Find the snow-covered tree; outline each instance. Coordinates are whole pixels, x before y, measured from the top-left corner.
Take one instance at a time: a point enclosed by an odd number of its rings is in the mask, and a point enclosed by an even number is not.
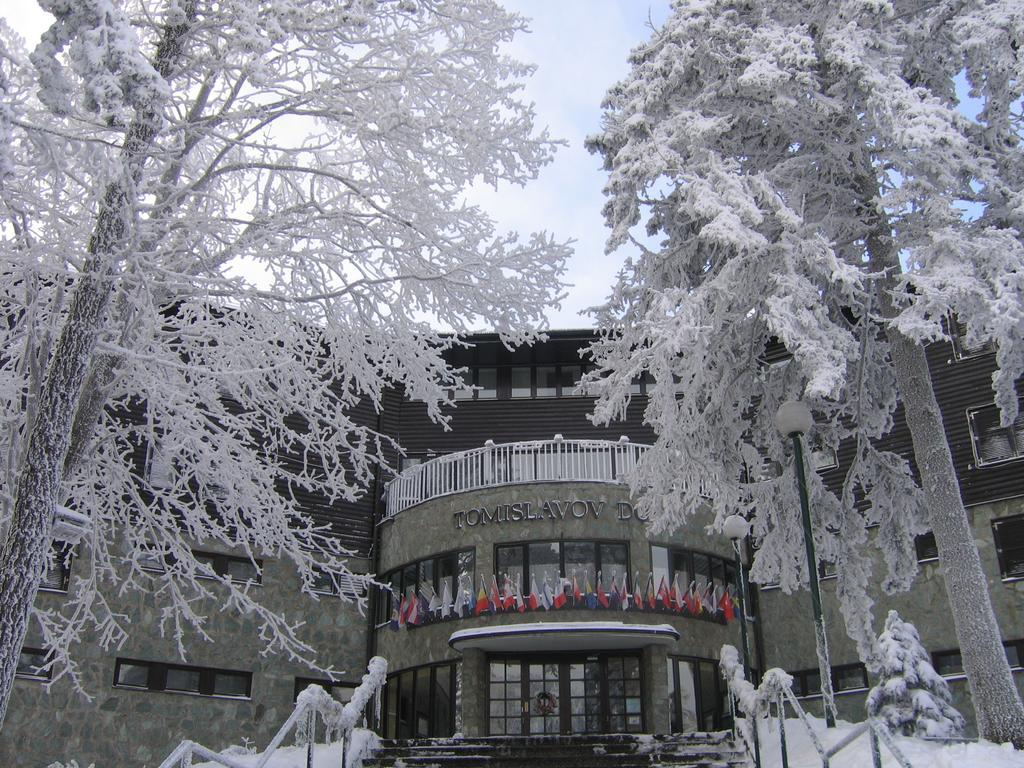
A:
[[[532,110],[517,98],[527,68],[498,50],[525,24],[489,0],[229,0],[210,4],[201,0],[47,0],[41,5],[56,18],[29,59],[0,21],[0,473],[0,722],[31,613],[56,660],[56,676],[76,670],[68,650],[85,632],[109,646],[123,642],[128,627],[107,601],[116,591],[137,586],[161,604],[165,627],[184,653],[186,631],[204,635],[203,620],[214,599],[254,617],[268,649],[315,664],[296,619],[265,610],[253,592],[220,577],[190,554],[193,543],[213,543],[293,562],[307,591],[316,578],[344,576],[348,551],[299,508],[299,489],[333,502],[357,499],[390,449],[386,439],[353,415],[357,403],[378,405],[386,387],[401,387],[439,419],[455,378],[441,356],[455,334],[485,323],[511,341],[529,340],[557,295],[566,248],[545,235],[499,235],[485,213],[462,198],[473,181],[525,183],[551,157],[553,141],[534,130]],[[32,613],[33,600],[48,557],[57,505],[87,514],[91,526],[75,552],[81,566],[62,610]]]
[[[913,624],[902,620],[896,611],[890,610],[886,619],[884,630],[878,638],[878,681],[868,694],[867,707],[869,715],[880,718],[895,732],[922,737],[955,737],[961,735],[965,724],[964,718],[952,705],[948,685],[936,672]]]
[[[607,93],[604,130],[587,141],[609,172],[605,213],[611,250],[632,238],[642,253],[627,263],[608,303],[597,314],[606,334],[592,347],[599,368],[590,378],[599,422],[623,413],[633,377],[651,375],[646,418],[659,435],[633,480],[657,528],[669,528],[710,503],[717,520],[737,511],[748,516],[759,545],[751,576],[791,590],[807,579],[792,464],[772,422],[778,405],[788,399],[804,399],[816,413],[811,449],[835,452],[843,442],[851,455],[841,492],[833,495],[814,471],[810,475],[817,552],[838,569],[837,592],[846,623],[866,661],[874,663],[868,585],[878,580],[888,591],[908,586],[915,571],[912,536],[933,529],[982,735],[1024,746],[1024,710],[1006,662],[926,364],[923,344],[947,337],[946,318],[954,312],[972,342],[993,341],[999,369],[992,382],[1005,425],[1017,416],[1016,383],[1024,370],[1024,161],[1021,112],[1024,18],[1012,2],[706,0],[676,3],[669,21],[632,54],[632,72]],[[920,487],[907,461],[877,443],[892,427],[899,397],[910,429]],[[957,99],[961,81],[982,106],[975,117],[966,116]],[[888,571],[883,579],[871,575],[868,546],[880,549]],[[775,356],[774,340],[789,353]],[[647,240],[633,233],[642,224]]]

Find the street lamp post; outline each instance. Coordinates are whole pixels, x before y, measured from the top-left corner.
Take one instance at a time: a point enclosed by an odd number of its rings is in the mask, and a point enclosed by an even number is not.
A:
[[[808,570],[808,578],[811,595],[814,618],[816,645],[824,713],[827,727],[835,727],[835,708],[828,651],[819,586],[818,568],[812,533],[803,447],[801,437],[808,432],[813,423],[813,417],[808,407],[801,401],[787,401],[780,406],[775,418],[775,426],[782,435],[791,438],[793,444]]]
[[[741,555],[741,541],[747,536],[749,529],[749,524],[745,518],[738,514],[734,514],[727,517],[723,523],[723,532],[732,542],[737,573],[739,594],[738,616],[741,629],[741,640],[745,678],[752,683],[747,621],[746,616],[749,587]],[[752,718],[752,735],[756,768],[761,768],[758,719],[755,714]]]

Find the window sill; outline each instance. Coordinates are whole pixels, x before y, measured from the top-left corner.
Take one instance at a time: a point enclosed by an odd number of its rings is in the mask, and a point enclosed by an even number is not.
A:
[[[1002,583],[1006,584],[1019,582],[1024,581],[1024,574],[1019,576],[1010,576],[1001,578]]]
[[[40,593],[54,594],[58,594],[67,595],[69,590],[66,588],[61,589],[44,587],[40,587],[37,591]]]
[[[113,688],[121,690],[133,691],[156,694],[167,694],[188,696],[207,699],[215,699],[241,701],[252,701],[251,695],[247,696],[238,696],[223,694],[204,694],[199,692],[187,691],[183,691],[168,689],[156,690],[145,687],[133,686],[121,684],[113,684]]]

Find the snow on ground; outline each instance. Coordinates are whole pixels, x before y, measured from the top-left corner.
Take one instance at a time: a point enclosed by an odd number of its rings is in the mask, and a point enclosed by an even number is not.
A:
[[[1010,744],[1002,745],[985,742],[946,745],[909,738],[898,737],[896,741],[898,747],[914,768],[1024,768],[1024,752],[1015,751]],[[786,719],[785,729],[790,768],[820,768],[821,761],[802,723],[797,719]],[[869,740],[865,733],[830,760],[830,768],[870,768],[872,764]],[[762,768],[782,768],[777,722],[773,720],[771,733],[762,722],[761,735]],[[856,726],[841,720],[832,731],[825,727],[824,719],[808,717],[826,750]],[[898,761],[881,745],[884,768],[899,768]]]
[[[357,728],[353,732],[350,740],[346,764],[349,768],[360,768],[364,751],[369,747],[375,749],[378,742],[375,735],[369,731]],[[306,768],[306,747],[289,746],[278,749],[267,763],[266,768]],[[338,768],[341,764],[341,745],[337,743],[330,744],[315,744],[313,768]],[[262,754],[250,755],[231,755],[232,760],[244,766],[256,766]],[[196,762],[192,768],[223,768],[219,764],[212,762]]]
[[[985,742],[945,745],[902,737],[897,739],[897,745],[915,768],[1024,768],[1024,752],[1014,751],[1010,745],[1001,745]],[[786,719],[786,734],[790,768],[820,768],[821,761],[801,722],[796,719]],[[872,766],[869,742],[866,733],[830,760],[830,768],[868,768]],[[777,725],[774,721],[771,731],[762,722],[761,737],[762,768],[782,768]],[[305,747],[283,747],[276,752],[268,763],[266,768],[305,768]],[[808,717],[826,748],[846,735],[856,725],[841,721],[833,731],[826,729],[823,719]],[[316,744],[314,755],[314,768],[336,768],[341,764],[339,744]],[[883,768],[900,768],[895,758],[882,746]],[[245,766],[255,766],[261,756],[253,755],[231,757]],[[348,764],[352,768],[359,768],[353,759],[362,747],[362,743],[353,745]],[[214,763],[196,763],[195,768],[220,768]],[[366,738],[357,729],[358,739]]]

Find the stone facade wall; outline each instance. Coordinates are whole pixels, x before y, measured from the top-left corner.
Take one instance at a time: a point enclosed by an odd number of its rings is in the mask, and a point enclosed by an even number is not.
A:
[[[83,767],[95,762],[96,768],[123,768],[158,765],[183,738],[193,740],[218,750],[247,738],[255,746],[264,747],[293,709],[295,677],[320,678],[324,676],[279,656],[261,657],[256,625],[250,618],[208,606],[206,629],[214,641],[207,642],[190,633],[185,640],[188,658],[180,659],[172,638],[159,636],[159,615],[148,594],[133,592],[115,601],[113,608],[129,617],[131,636],[120,650],[102,651],[96,638],[89,638],[76,649],[84,688],[94,699],[87,701],[64,679],[55,682],[48,693],[43,682],[18,678],[0,737],[0,765],[22,768],[41,768],[54,761],[76,759]],[[300,592],[298,579],[287,562],[265,559],[261,586],[253,586],[265,605],[285,612],[293,620],[306,622],[299,634],[317,650],[320,662],[341,672],[338,679],[357,684],[365,670],[367,624],[364,616],[335,596],[323,595],[317,602]],[[252,696],[248,700],[113,687],[115,661],[118,657],[252,672]],[[66,595],[41,592],[38,605],[57,608]],[[365,562],[351,562],[352,570],[364,569]],[[72,583],[77,565],[72,563]],[[27,645],[36,645],[30,635]]]
[[[873,594],[876,631],[880,632],[888,610],[893,609],[916,626],[924,646],[931,653],[959,648],[944,584],[941,564],[934,561],[920,563],[918,576],[909,592],[886,596],[879,587]],[[763,639],[767,665],[792,671],[816,667],[815,646],[809,593],[803,590],[788,596],[776,588],[760,592],[760,606],[763,623]],[[972,517],[974,537],[988,582],[988,589],[1003,638],[1008,641],[1024,638],[1024,581],[1002,581],[991,524],[996,519],[1024,512],[1024,498],[973,506],[967,510]],[[820,584],[832,666],[860,662],[854,644],[847,636],[835,594],[835,579],[823,579]],[[955,704],[968,721],[969,727],[974,733],[974,714],[966,680],[952,678],[950,682]],[[837,705],[841,715],[859,719],[863,716],[866,692],[851,692],[837,695]],[[874,573],[879,584],[885,573],[880,554],[875,558]],[[1024,694],[1024,673],[1018,671],[1015,676],[1018,687]],[[820,712],[820,705],[812,699],[806,703],[811,711]]]

